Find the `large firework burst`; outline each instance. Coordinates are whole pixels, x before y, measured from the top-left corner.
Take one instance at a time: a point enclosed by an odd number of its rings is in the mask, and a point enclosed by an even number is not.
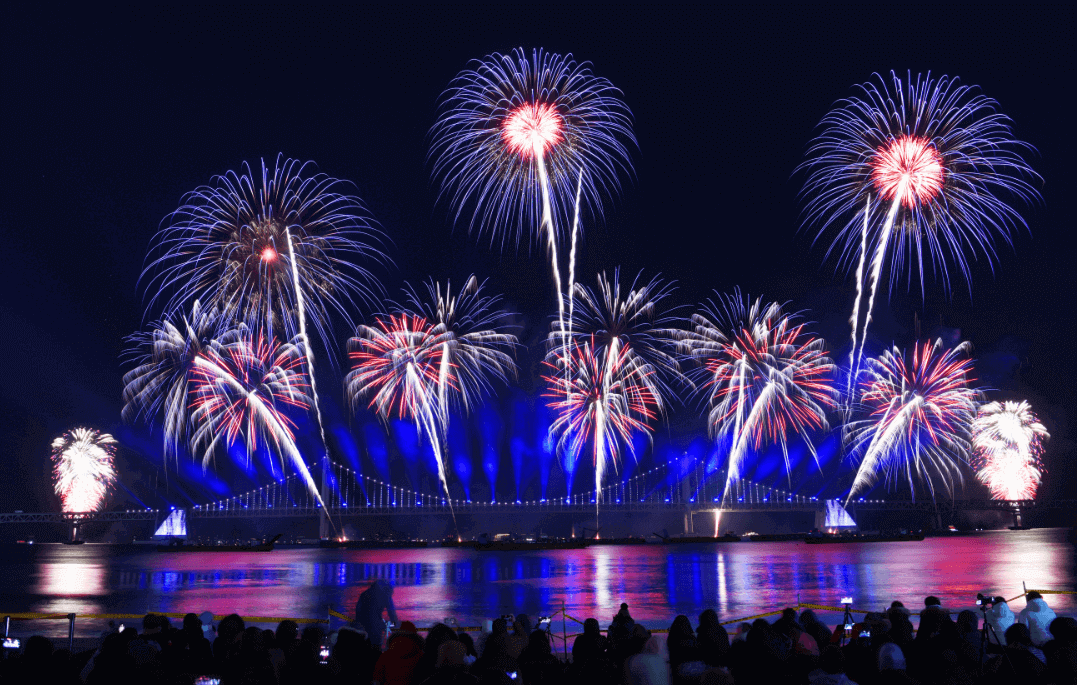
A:
[[[895,348],[885,352],[879,358],[868,360],[861,401],[869,416],[846,426],[846,439],[850,454],[861,461],[847,500],[874,483],[880,474],[888,481],[901,478],[907,481],[914,497],[917,480],[923,480],[934,499],[936,479],[952,494],[955,480],[963,483],[961,464],[968,460],[970,433],[980,392],[972,386],[972,361],[968,358],[969,344],[964,343],[952,349],[945,349],[941,340],[915,346],[910,357]]]
[[[610,361],[617,359],[623,354],[635,363],[649,365],[654,372],[647,377],[652,393],[668,397],[672,395],[671,384],[682,385],[685,380],[676,355],[676,339],[680,334],[676,327],[681,322],[680,318],[671,314],[668,300],[675,288],[658,276],[644,282],[641,272],[623,291],[618,268],[611,279],[603,272],[597,276],[597,287],[593,290],[577,283],[572,297],[578,302],[577,329],[573,336],[579,341],[590,340],[596,351]],[[554,332],[549,341],[552,353],[560,343],[560,337]]]
[[[202,453],[203,468],[207,468],[221,442],[231,445],[242,435],[248,460],[260,448],[268,449],[283,461],[289,461],[324,508],[324,504],[307,466],[295,443],[295,424],[288,414],[290,410],[307,410],[311,405],[307,376],[303,371],[304,354],[301,342],[281,343],[262,334],[252,334],[242,327],[228,332],[195,357],[191,374],[192,390],[191,421],[195,428],[191,446]]]
[[[753,302],[737,289],[732,295],[719,295],[717,303],[711,302],[691,318],[692,330],[684,336],[682,346],[687,356],[695,361],[700,389],[706,393],[710,408],[708,423],[714,438],[732,436],[725,490],[742,475],[748,448],[776,444],[781,447],[788,473],[788,442],[791,436],[799,436],[815,456],[811,433],[828,428],[826,413],[836,405],[837,393],[832,384],[833,364],[826,354],[824,341],[807,331],[804,323],[796,323],[796,316],[784,312],[778,303],[764,303],[760,297]]]
[[[208,351],[214,339],[221,331],[222,320],[218,311],[204,307],[196,300],[189,315],[176,316],[176,323],[165,319],[154,325],[149,331],[136,333],[128,339],[134,345],[130,353],[135,357],[136,366],[124,376],[124,405],[121,416],[127,421],[133,421],[140,416],[151,422],[160,419],[162,423],[165,456],[175,458],[187,436],[189,393],[194,361],[199,355]]]
[[[994,499],[1007,500],[1022,500],[1033,499],[1041,479],[1042,467],[1040,460],[1044,443],[1050,436],[1027,402],[990,402],[980,407],[978,415],[972,424],[972,442],[976,455],[977,477],[988,486]]]
[[[457,219],[469,215],[469,225],[491,233],[491,239],[513,237],[518,244],[522,238],[547,231],[550,237],[566,229],[582,173],[582,194],[594,214],[601,211],[604,199],[619,193],[621,173],[631,173],[629,146],[635,144],[631,113],[610,81],[592,74],[589,63],[577,63],[572,56],[533,50],[529,56],[521,47],[508,54],[492,53],[458,74],[443,95],[440,117],[431,130],[433,171],[442,181],[442,193],[451,198]]]
[[[662,396],[654,392],[653,369],[639,358],[631,355],[626,347],[597,347],[594,340],[573,341],[570,351],[568,373],[556,362],[545,362],[548,371],[543,377],[547,385],[546,395],[555,414],[550,433],[558,437],[558,448],[578,455],[589,442],[594,448],[596,518],[604,474],[608,465],[616,468],[623,449],[634,450],[632,436],[641,433],[650,437],[650,424],[663,409]]]
[[[328,351],[333,349],[330,315],[335,312],[348,321],[355,299],[372,301],[381,287],[364,265],[386,259],[376,246],[381,233],[359,199],[348,193],[347,183],[313,171],[312,165],[279,156],[271,169],[262,161],[254,173],[245,162],[240,173],[231,170],[189,194],[159,232],[143,273],[151,309],[161,300],[166,318],[196,298],[234,320],[275,337],[290,339],[300,333],[299,299],[305,299],[306,313]]]
[[[500,308],[500,297],[482,294],[483,284],[472,274],[457,293],[453,294],[449,281],[444,286],[431,280],[425,284],[426,297],[410,286],[405,288],[407,307],[414,318],[423,317],[432,323],[430,334],[440,347],[437,390],[439,411],[443,428],[447,427],[450,408],[457,408],[467,414],[479,399],[492,390],[492,381],[508,382],[516,375],[516,364],[510,354],[518,343],[516,336],[505,332],[505,324],[508,314]]]
[[[100,508],[116,476],[113,462],[116,442],[112,436],[90,428],[76,428],[55,439],[52,444],[52,455],[55,491],[60,498],[64,512],[93,512]]]
[[[827,255],[835,252],[840,266],[856,263],[857,295],[851,320],[853,326],[850,385],[854,383],[878,285],[888,264],[890,289],[905,273],[910,284],[915,273],[923,290],[926,260],[949,291],[951,270],[958,270],[971,288],[970,262],[982,256],[991,264],[995,261],[997,236],[1010,243],[1012,228],[1026,224],[1010,202],[1034,200],[1040,196],[1030,181],[1039,178],[1021,156],[1032,148],[1012,136],[1009,118],[997,110],[998,103],[952,77],[908,76],[904,81],[892,71],[888,81],[878,74],[876,80],[859,85],[860,95],[845,99],[821,121],[822,133],[811,143],[808,160],[799,167],[808,173],[804,189],[806,223],[818,225],[818,239],[833,233]],[[857,350],[861,303],[865,277],[871,284],[858,354]]]

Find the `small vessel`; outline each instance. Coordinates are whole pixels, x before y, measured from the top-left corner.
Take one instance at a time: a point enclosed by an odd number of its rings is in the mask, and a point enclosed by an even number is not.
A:
[[[809,544],[831,544],[852,543],[887,542],[923,541],[925,536],[922,532],[903,532],[891,534],[847,534],[837,535],[823,534],[805,537],[804,541]]]
[[[340,540],[324,539],[319,541],[318,546],[322,548],[337,549],[419,549],[429,547],[429,542],[424,540],[379,540],[375,539],[369,540]]]
[[[662,536],[655,533],[655,535],[661,538],[663,544],[679,544],[702,543],[711,543],[740,542],[742,538],[731,533],[720,536],[709,536],[687,535],[678,537],[674,536]]]
[[[470,544],[476,551],[522,551],[568,549],[583,549],[594,543],[592,539],[578,538],[563,539],[544,537],[519,539],[506,534],[495,535],[492,540],[485,534],[476,542]]]
[[[283,535],[279,534],[267,542],[259,544],[237,545],[205,545],[197,544],[193,545],[187,544],[183,541],[175,541],[168,544],[155,546],[158,552],[268,552],[273,551],[275,543]]]

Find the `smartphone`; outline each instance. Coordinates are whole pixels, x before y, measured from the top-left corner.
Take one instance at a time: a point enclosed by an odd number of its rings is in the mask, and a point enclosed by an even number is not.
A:
[[[320,650],[319,657],[320,655],[320,663],[324,665],[328,663],[328,659],[330,654],[330,651],[328,646],[323,645]]]
[[[853,624],[851,623],[846,623],[844,627],[845,630],[847,631],[851,631],[853,627]]]
[[[3,649],[21,649],[21,641],[17,638],[9,637],[5,637],[3,641]]]
[[[870,631],[866,630],[862,631],[859,635],[859,637],[864,638],[870,638],[871,634]]]
[[[518,672],[516,671],[506,671],[506,675],[512,680],[516,680],[518,676]]]
[[[122,633],[125,629],[125,625],[121,623],[118,628],[117,632]]]
[[[200,676],[194,681],[194,685],[220,685],[220,678],[213,676]]]
[[[852,598],[850,597],[846,597],[841,599],[841,604],[844,605],[851,605],[852,603]]]

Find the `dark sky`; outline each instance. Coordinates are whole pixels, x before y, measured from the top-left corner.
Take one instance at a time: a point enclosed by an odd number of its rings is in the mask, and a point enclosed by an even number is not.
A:
[[[600,225],[588,226],[578,277],[588,282],[602,268],[661,273],[679,282],[678,301],[687,305],[738,286],[806,310],[827,340],[845,343],[854,287],[799,228],[797,192],[803,179],[793,174],[822,115],[855,84],[890,70],[956,75],[999,101],[1019,137],[1038,149],[1030,163],[1043,177],[1043,203],[1022,210],[1031,231],[1018,233],[1012,250],[1002,244],[994,273],[983,262],[974,266],[972,297],[959,281],[951,295],[929,278],[925,294],[897,292],[879,307],[873,334],[881,344],[912,342],[914,312],[924,321],[924,335],[947,327],[973,343],[993,398],[1028,398],[1054,436],[1047,449],[1047,492],[1062,493],[1074,477],[1074,422],[1073,190],[1073,12],[1064,10],[915,8],[758,10],[587,8],[527,4],[527,13],[502,5],[466,10],[444,5],[411,9],[177,8],[157,12],[34,10],[18,7],[4,16],[0,118],[7,162],[0,204],[3,262],[0,482],[26,484],[0,492],[0,510],[53,508],[47,477],[49,440],[76,423],[119,431],[123,338],[143,325],[137,281],[153,233],[186,192],[245,161],[278,155],[315,161],[322,172],[352,181],[391,239],[397,269],[380,272],[390,294],[405,280],[483,275],[524,318],[524,339],[537,337],[555,303],[543,252],[535,248],[497,253],[450,225],[431,185],[424,155],[440,92],[469,59],[522,46],[572,53],[620,88],[635,117],[637,177]],[[156,471],[151,460],[124,457],[134,479]]]

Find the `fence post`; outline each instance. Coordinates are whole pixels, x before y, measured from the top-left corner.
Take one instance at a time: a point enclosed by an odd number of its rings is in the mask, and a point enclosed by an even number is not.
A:
[[[9,632],[11,617],[6,615],[4,618],[4,636],[6,639],[9,635]]]
[[[74,653],[73,646],[74,634],[76,614],[72,613],[68,613],[67,617],[69,621],[69,652]]]

